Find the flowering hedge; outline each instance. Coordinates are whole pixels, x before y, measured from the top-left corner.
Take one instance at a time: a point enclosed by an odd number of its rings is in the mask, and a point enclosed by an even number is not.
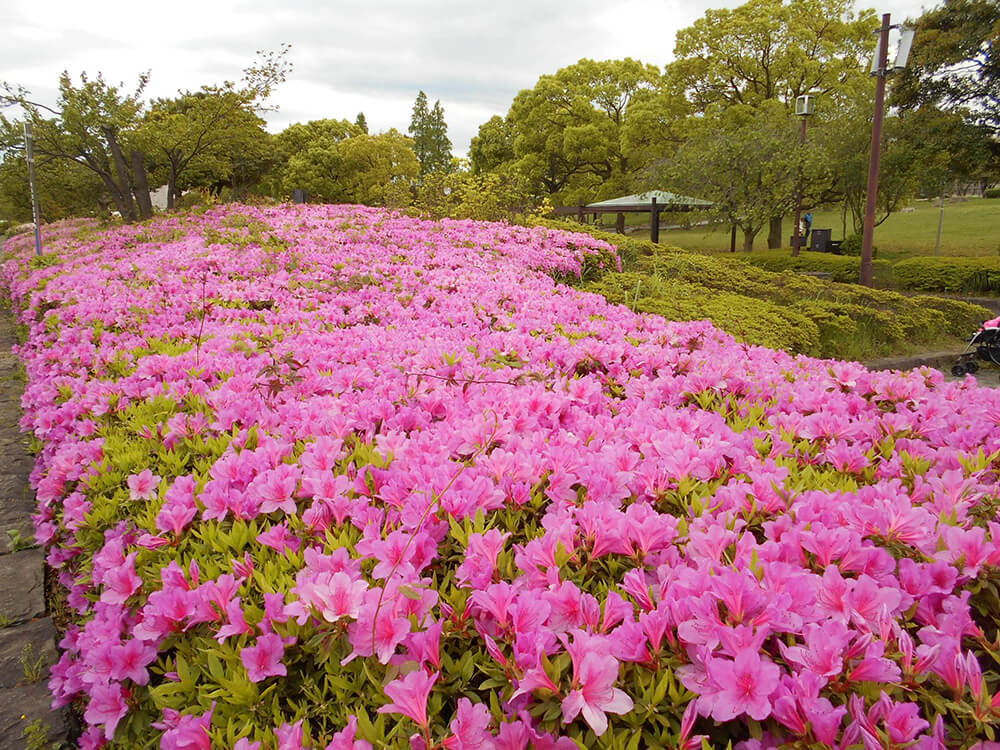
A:
[[[423,748],[720,747],[965,747],[992,736],[1000,716],[998,645],[1000,394],[932,372],[886,373],[744,345],[705,323],[671,323],[557,284],[552,277],[616,261],[612,247],[585,235],[474,222],[422,222],[371,208],[315,207],[229,208],[94,235],[65,231],[40,262],[23,239],[8,242],[4,275],[29,337],[20,349],[28,374],[23,425],[36,439],[37,534],[76,614],[49,682],[57,705],[77,701],[87,727],[80,746],[191,748]]]

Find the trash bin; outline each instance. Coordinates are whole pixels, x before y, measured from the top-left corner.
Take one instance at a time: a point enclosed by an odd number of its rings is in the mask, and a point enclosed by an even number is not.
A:
[[[831,249],[830,245],[832,236],[832,229],[813,229],[810,234],[811,238],[810,250],[817,252],[829,252]]]
[[[303,189],[293,189],[293,203],[299,204],[303,204],[308,202],[308,192]]]

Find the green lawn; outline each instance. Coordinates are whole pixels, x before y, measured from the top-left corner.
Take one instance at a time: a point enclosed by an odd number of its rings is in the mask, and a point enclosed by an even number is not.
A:
[[[948,200],[945,205],[941,249],[943,255],[1000,255],[1000,199],[983,199],[971,198],[966,200]],[[894,260],[909,256],[934,254],[940,208],[928,201],[916,201],[904,212],[894,213],[876,229],[874,241],[879,257]],[[660,241],[694,251],[725,252],[729,249],[730,236],[728,227],[695,227],[685,230],[660,230]],[[814,211],[813,228],[832,228],[834,240],[843,238],[840,210]],[[648,216],[628,216],[630,225],[639,224],[648,225]],[[766,230],[756,237],[755,249],[766,248]],[[786,242],[792,233],[792,220],[790,216],[785,222],[784,231]],[[613,227],[614,215],[609,215],[603,219]],[[742,246],[742,235],[738,235],[738,247]],[[688,215],[695,221],[698,214]]]

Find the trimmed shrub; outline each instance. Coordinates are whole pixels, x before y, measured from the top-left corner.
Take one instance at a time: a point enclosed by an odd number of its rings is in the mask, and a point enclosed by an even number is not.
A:
[[[892,267],[895,280],[902,288],[927,291],[964,292],[981,292],[1000,291],[1000,257],[989,257],[922,256],[899,261]]]
[[[747,343],[792,351],[816,354],[820,353],[820,331],[808,316],[786,306],[736,293],[722,292],[688,281],[672,280],[635,273],[608,274],[599,282],[584,286],[585,290],[599,293],[612,302],[625,305],[635,311],[660,315],[670,320],[683,321],[707,319],[739,340]]]
[[[771,250],[731,255],[731,259],[749,263],[773,272],[791,271],[806,272],[823,272],[832,274],[832,280],[843,283],[857,283],[860,275],[860,259],[853,254],[837,255],[804,251],[794,258],[787,250]],[[873,265],[876,275],[887,277],[891,274],[892,263],[884,260],[874,260]]]
[[[988,199],[995,199],[1000,198],[1000,187],[992,187],[994,188],[989,188],[984,191],[984,197]]]
[[[964,338],[977,330],[986,317],[992,317],[991,313],[985,308],[979,305],[938,296],[928,295],[918,295],[909,299],[922,308],[929,308],[942,313],[946,321],[947,333]]]
[[[859,271],[859,259],[807,252],[794,259],[785,250],[732,255],[704,255],[625,236],[606,233],[575,222],[546,222],[546,226],[582,231],[612,245],[617,245],[624,273],[619,273],[605,252],[584,256],[581,280],[559,277],[638,311],[656,313],[674,320],[707,319],[742,341],[796,352],[835,358],[868,359],[903,351],[915,344],[939,345],[950,337],[964,337],[991,315],[985,307],[932,297],[909,297],[897,292],[823,280],[799,273],[796,269],[827,270],[842,278],[855,279]],[[888,261],[875,261],[876,272],[887,275],[892,271]],[[761,267],[757,259],[783,272]]]

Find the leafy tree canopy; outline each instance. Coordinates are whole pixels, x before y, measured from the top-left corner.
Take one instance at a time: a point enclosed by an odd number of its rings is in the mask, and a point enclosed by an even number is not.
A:
[[[505,121],[492,120],[481,128],[473,157],[479,168],[488,164],[495,169],[498,160],[510,154],[513,167],[527,179],[539,196],[549,195],[555,203],[569,203],[615,194],[624,189],[635,172],[625,133],[629,130],[632,104],[657,89],[663,80],[657,67],[629,59],[601,62],[584,59],[551,75],[542,75],[533,89],[521,91],[515,99]]]
[[[686,192],[713,201],[712,213],[720,220],[741,228],[744,235],[744,249],[751,250],[755,236],[774,216],[781,216],[794,208],[800,187],[806,195],[814,194],[830,181],[822,155],[800,144],[795,121],[779,101],[771,100],[754,107],[748,105],[712,106],[704,116],[690,120],[686,139],[667,163],[662,178]]]
[[[297,188],[306,189],[314,200],[335,203],[362,203],[372,205],[396,205],[409,202],[410,185],[419,175],[420,165],[413,151],[412,141],[394,129],[377,135],[357,133],[341,139],[319,139],[291,156],[284,171],[282,187],[286,194]]]
[[[943,4],[924,13],[916,22],[916,35],[911,58],[894,91],[894,103],[909,109],[925,106],[939,107],[962,112],[972,121],[985,125],[996,135],[1000,135],[1000,6],[1000,0],[944,0]]]
[[[668,74],[677,90],[689,99],[700,112],[715,102],[756,106],[775,99],[789,105],[800,95],[812,92],[830,98],[867,75],[865,66],[876,41],[872,33],[877,24],[873,10],[854,12],[852,0],[751,0],[735,9],[711,9],[691,26],[678,32],[675,47],[675,61],[668,66]]]

